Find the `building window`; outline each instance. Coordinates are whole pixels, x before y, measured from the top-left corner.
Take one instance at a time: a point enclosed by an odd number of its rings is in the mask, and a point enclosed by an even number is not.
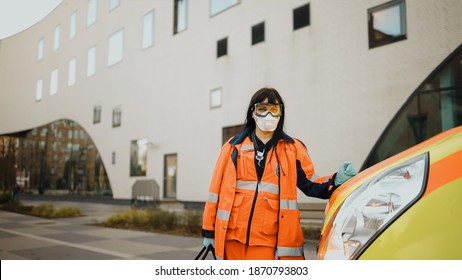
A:
[[[96,53],[96,47],[94,46],[88,50],[87,59],[87,76],[89,77],[95,74]]]
[[[112,121],[112,127],[117,127],[121,126],[121,114],[122,112],[121,107],[115,107],[117,108],[113,108]]]
[[[43,94],[43,81],[44,80],[40,79],[38,81],[37,79],[36,88],[36,101],[38,101],[42,100]]]
[[[111,161],[113,166],[114,165],[116,164],[116,152],[113,151],[112,154],[112,158],[111,156],[112,159]]]
[[[37,52],[37,60],[39,60],[39,61],[43,59],[44,53],[44,41],[45,40],[41,39],[38,41]]]
[[[58,85],[59,73],[58,69],[54,69],[51,73],[50,82],[50,95],[55,95],[58,91]]]
[[[187,0],[174,0],[174,34],[176,34],[180,32],[185,30],[187,26]]]
[[[101,122],[101,113],[102,109],[101,105],[95,105],[94,107],[93,114],[94,112],[93,117],[93,124],[96,124]]]
[[[222,130],[222,144],[226,143],[229,139],[237,134],[242,130],[244,129],[245,125],[243,124],[241,125],[232,126],[228,127],[224,127]]]
[[[293,30],[296,30],[310,25],[310,7],[309,3],[307,4],[299,7],[293,10]]]
[[[210,91],[210,108],[216,108],[221,107],[222,103],[222,90],[221,88],[217,88]]]
[[[71,86],[75,84],[76,80],[76,58],[74,58],[70,60],[68,66],[68,86]]]
[[[142,22],[143,24],[142,37],[142,49],[145,49],[152,46],[154,42],[154,11],[152,11],[143,16]]]
[[[87,3],[87,27],[89,27],[95,23],[97,19],[98,0],[88,0]]]
[[[265,38],[265,25],[263,21],[262,23],[252,26],[252,45],[259,44],[257,43],[264,42]]]
[[[166,154],[168,155],[164,155],[164,197],[167,198],[175,199],[177,194],[177,154]]]
[[[69,32],[69,39],[71,39],[75,37],[76,36],[77,26],[77,12],[75,12],[71,15],[70,19]]]
[[[121,30],[117,32],[110,36],[108,44],[108,59],[107,63],[109,67],[110,66],[121,61],[123,57],[123,37],[124,33],[123,30]]]
[[[395,0],[373,8],[368,9],[368,22],[369,44],[369,48],[372,48],[385,45],[402,40],[407,39],[406,17],[405,0]]]
[[[227,46],[228,46],[227,42],[227,38],[225,38],[218,41],[217,42],[217,58],[222,56],[227,55]]]
[[[54,37],[53,50],[55,50],[59,49],[60,45],[60,29],[61,31],[60,25],[59,25],[55,27],[54,32]]]
[[[109,3],[109,10],[111,11],[113,10],[120,5],[120,0],[110,0]]]
[[[240,3],[240,0],[210,0],[210,16],[213,16],[217,14],[234,6],[235,5]]]
[[[146,176],[147,164],[147,155],[148,139],[145,138],[131,141],[130,150],[130,176]]]

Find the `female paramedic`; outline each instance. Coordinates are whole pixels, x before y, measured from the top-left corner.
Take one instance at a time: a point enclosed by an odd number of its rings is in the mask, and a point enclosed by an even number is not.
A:
[[[270,88],[262,88],[256,92],[250,100],[244,129],[224,144],[214,170],[203,215],[202,233],[204,246],[213,245],[217,259],[238,260],[304,259],[303,243],[304,239],[300,223],[300,213],[297,206],[297,186],[306,196],[328,199],[337,187],[356,174],[355,168],[348,162],[343,163],[338,172],[324,177],[315,178],[313,164],[302,142],[283,133],[285,104],[276,89]]]

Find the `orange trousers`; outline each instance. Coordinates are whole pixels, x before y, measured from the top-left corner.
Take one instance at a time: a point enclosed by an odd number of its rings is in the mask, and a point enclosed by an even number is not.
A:
[[[229,240],[225,242],[224,257],[225,260],[275,260],[275,247],[259,246],[248,246],[245,244],[235,240]]]
[[[275,248],[266,246],[248,246],[238,241],[234,240],[229,240],[225,242],[224,260],[275,260]],[[284,257],[279,257],[278,260],[305,260],[304,256],[286,256]]]

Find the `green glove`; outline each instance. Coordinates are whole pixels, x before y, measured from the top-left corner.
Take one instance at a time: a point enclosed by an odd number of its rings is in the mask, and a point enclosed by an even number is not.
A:
[[[357,172],[353,165],[351,161],[346,161],[342,163],[336,175],[335,182],[334,182],[336,186],[339,186],[357,174]]]

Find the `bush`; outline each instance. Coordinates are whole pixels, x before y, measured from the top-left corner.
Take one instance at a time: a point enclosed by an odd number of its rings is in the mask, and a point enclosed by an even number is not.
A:
[[[185,235],[196,235],[200,233],[201,225],[200,227],[201,214],[197,212],[186,212],[182,215],[172,212],[155,209],[139,210],[131,210],[122,214],[116,214],[109,217],[102,223],[103,226],[146,230],[158,232],[167,232]]]
[[[190,233],[195,234],[200,234],[202,230],[202,213],[198,211],[187,211],[183,217],[184,221],[184,223]]]
[[[315,240],[319,240],[320,238],[320,228],[307,227],[303,227],[302,230],[303,234],[305,238],[306,239]]]
[[[71,207],[64,207],[60,209],[56,209],[54,214],[56,218],[76,217],[82,216],[82,214],[79,208]]]
[[[50,203],[45,203],[35,207],[34,206],[31,212],[32,215],[42,217],[47,217],[49,218],[54,216],[55,209],[53,205]]]
[[[82,216],[82,214],[79,208],[71,207],[66,207],[58,209],[57,209],[50,203],[45,203],[38,206],[32,208],[30,212],[30,214],[35,216],[47,218],[58,218],[75,217]]]
[[[4,192],[0,194],[0,204],[7,204],[11,202],[12,200],[13,202],[13,197],[11,193],[9,192]]]

